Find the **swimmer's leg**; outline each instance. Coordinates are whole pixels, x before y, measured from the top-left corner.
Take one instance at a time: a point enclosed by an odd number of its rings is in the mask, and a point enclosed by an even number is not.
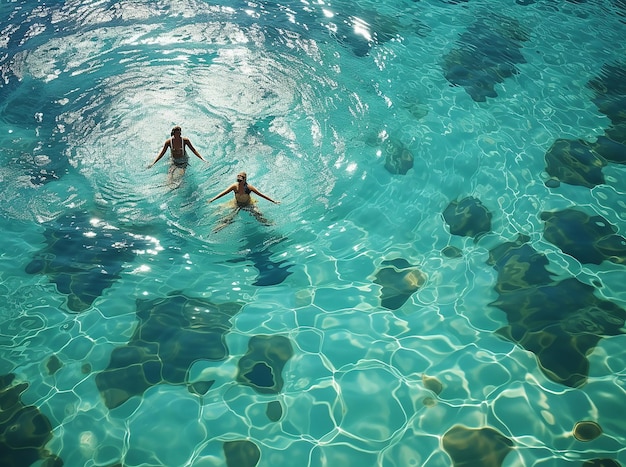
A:
[[[246,207],[246,210],[250,212],[260,223],[266,226],[269,226],[273,224],[271,221],[266,218],[265,217],[258,209],[255,205],[251,205]]]
[[[175,189],[179,188],[182,182],[184,174],[185,174],[186,168],[177,166],[175,164],[171,164],[168,170],[168,175],[167,184],[171,189]]]
[[[213,230],[214,233],[218,232],[233,222],[235,217],[241,208],[237,207],[232,210],[233,211],[221,219],[219,223]]]

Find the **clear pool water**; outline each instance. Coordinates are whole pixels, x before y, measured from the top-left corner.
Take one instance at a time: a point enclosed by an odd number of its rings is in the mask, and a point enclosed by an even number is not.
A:
[[[622,0],[310,1],[16,1],[0,2],[0,296],[0,461],[1,465],[133,466],[607,466],[626,465],[626,239],[626,41],[626,5]],[[219,232],[213,230],[232,208],[229,198],[207,204],[242,172],[261,191],[282,203],[275,205],[259,198],[256,205],[272,225],[263,225],[245,211]],[[168,158],[147,169],[176,124],[210,163],[194,158],[179,187],[167,183]]]

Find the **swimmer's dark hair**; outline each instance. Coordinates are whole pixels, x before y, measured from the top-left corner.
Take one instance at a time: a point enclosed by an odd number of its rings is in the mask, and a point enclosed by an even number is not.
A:
[[[176,126],[172,128],[171,132],[171,136],[173,136],[176,131],[181,131],[182,133],[182,128],[180,126]]]

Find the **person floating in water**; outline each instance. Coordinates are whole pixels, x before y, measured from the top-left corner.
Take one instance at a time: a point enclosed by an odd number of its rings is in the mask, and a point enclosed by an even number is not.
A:
[[[162,149],[153,162],[148,165],[148,169],[152,167],[161,159],[169,148],[171,152],[171,164],[168,173],[168,178],[169,184],[173,184],[176,180],[180,180],[189,164],[189,158],[187,154],[186,146],[202,161],[207,162],[195,148],[189,139],[181,136],[182,130],[180,126],[175,126],[171,131],[171,138],[165,141]]]
[[[280,204],[280,202],[274,200],[259,191],[254,186],[247,184],[247,175],[244,171],[237,175],[237,182],[231,185],[223,191],[208,201],[209,204],[233,191],[235,197],[234,202],[233,211],[220,221],[220,223],[214,230],[215,233],[233,222],[234,218],[240,210],[245,210],[249,212],[260,222],[265,225],[270,225],[270,223],[255,206],[256,202],[249,194],[253,193],[275,204]]]

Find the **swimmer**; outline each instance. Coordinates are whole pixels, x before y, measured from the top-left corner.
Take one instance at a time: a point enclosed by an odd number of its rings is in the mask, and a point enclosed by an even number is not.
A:
[[[209,204],[233,191],[235,197],[234,202],[234,208],[231,213],[221,220],[220,224],[214,229],[215,233],[233,222],[235,216],[241,210],[249,211],[258,221],[265,225],[270,225],[270,223],[255,206],[256,201],[249,194],[253,193],[275,204],[280,204],[280,202],[274,200],[259,191],[254,186],[247,184],[247,176],[245,172],[242,172],[237,175],[237,182],[231,185],[226,189],[208,201]]]
[[[181,136],[182,130],[180,126],[175,126],[171,131],[171,137],[165,142],[161,151],[152,163],[148,164],[148,169],[155,165],[164,155],[169,147],[170,151],[171,157],[171,164],[168,173],[168,178],[171,182],[174,177],[179,179],[184,175],[185,171],[189,164],[189,158],[185,148],[187,147],[200,159],[205,162],[207,162],[195,148],[189,139]]]

